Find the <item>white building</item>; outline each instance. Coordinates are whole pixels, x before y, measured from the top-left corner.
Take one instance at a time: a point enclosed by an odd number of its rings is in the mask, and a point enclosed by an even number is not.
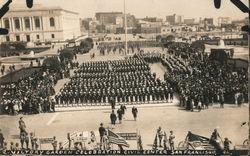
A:
[[[6,13],[0,21],[0,27],[9,29],[9,34],[0,36],[0,42],[13,41],[37,42],[58,41],[62,41],[80,36],[80,23],[79,14],[75,12],[62,9],[61,7],[47,7],[40,5],[35,5],[30,9],[25,6],[27,5],[18,6],[14,6],[10,8],[9,12]]]

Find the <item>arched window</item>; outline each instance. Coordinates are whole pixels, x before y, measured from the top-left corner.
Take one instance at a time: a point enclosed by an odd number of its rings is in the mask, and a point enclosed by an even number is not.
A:
[[[27,18],[25,18],[25,28],[30,28],[30,20]]]
[[[35,26],[36,28],[40,28],[40,22],[39,18],[35,18]]]
[[[16,29],[20,29],[20,23],[19,19],[16,19],[14,20],[15,26]]]
[[[9,19],[5,19],[4,22],[5,28],[8,29],[10,28]]]
[[[55,26],[55,21],[53,17],[51,17],[50,20],[50,26],[53,27]]]

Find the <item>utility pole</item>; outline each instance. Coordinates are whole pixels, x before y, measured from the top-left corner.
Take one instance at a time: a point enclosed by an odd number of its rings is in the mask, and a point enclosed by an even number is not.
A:
[[[126,10],[126,5],[125,1],[127,0],[124,0],[124,21],[125,35],[125,53],[123,54],[127,55],[127,23]]]

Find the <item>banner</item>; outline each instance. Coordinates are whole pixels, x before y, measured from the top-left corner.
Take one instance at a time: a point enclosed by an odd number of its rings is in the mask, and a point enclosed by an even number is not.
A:
[[[118,135],[126,140],[137,140],[137,133],[117,133]]]
[[[53,143],[54,139],[52,138],[41,138],[39,140],[41,145],[42,144],[48,144]]]

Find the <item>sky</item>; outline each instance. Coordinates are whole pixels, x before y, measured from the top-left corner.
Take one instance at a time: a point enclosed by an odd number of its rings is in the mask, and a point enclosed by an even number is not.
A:
[[[243,13],[235,6],[228,0],[222,0],[221,8],[217,9],[214,7],[213,0],[126,0],[126,12],[134,15],[138,18],[142,18],[147,16],[150,17],[156,17],[165,19],[165,16],[175,14],[184,16],[184,18],[197,18],[201,17],[203,18],[208,17],[212,17],[217,19],[219,17],[229,17],[234,20],[243,19],[249,15]],[[80,18],[94,17],[96,12],[111,12],[118,11],[123,12],[124,8],[124,0],[34,0],[34,4],[42,4],[50,6],[61,6],[62,8],[80,13]],[[18,4],[20,3],[25,5],[25,0],[13,0],[13,3],[10,5]],[[248,6],[248,0],[242,0],[242,2]],[[0,5],[1,5],[8,0],[0,0]]]

